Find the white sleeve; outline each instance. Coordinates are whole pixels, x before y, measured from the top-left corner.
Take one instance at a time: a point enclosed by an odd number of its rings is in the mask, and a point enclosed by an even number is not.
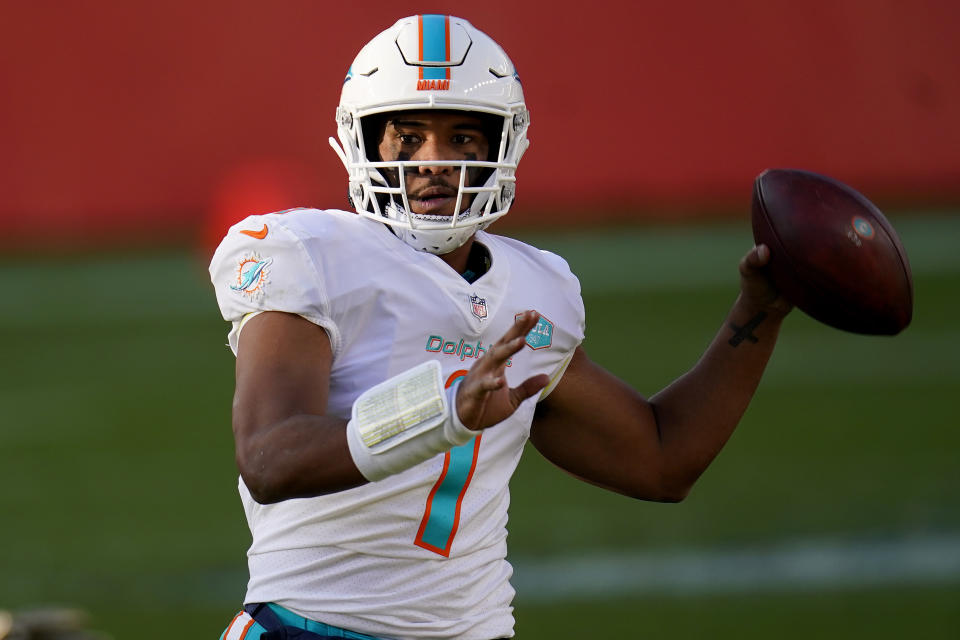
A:
[[[323,280],[300,238],[282,223],[282,214],[269,214],[249,217],[232,227],[217,249],[209,267],[210,275],[223,318],[233,324],[228,337],[229,345],[236,355],[240,330],[247,319],[263,311],[278,311],[299,315],[325,329],[330,337],[334,355],[339,351],[339,331],[330,317],[328,300]]]
[[[564,324],[569,335],[569,339],[564,342],[568,349],[566,357],[549,373],[550,381],[538,397],[538,402],[546,398],[556,387],[562,378],[578,347],[582,342],[585,336],[585,310],[582,298],[579,279],[573,274],[566,260],[555,254],[541,250],[540,253],[546,263],[551,266],[554,274],[558,281],[552,285],[551,289],[562,302],[559,306],[559,312],[563,318],[570,320]]]

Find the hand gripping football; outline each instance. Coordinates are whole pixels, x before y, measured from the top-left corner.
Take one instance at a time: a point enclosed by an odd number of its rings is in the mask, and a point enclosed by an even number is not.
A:
[[[755,179],[752,206],[752,223],[755,242],[767,244],[771,251],[769,271],[774,283],[785,298],[812,317],[830,326],[855,333],[895,335],[911,322],[913,301],[912,277],[906,253],[894,229],[876,206],[852,188],[828,177],[797,169],[767,169]]]

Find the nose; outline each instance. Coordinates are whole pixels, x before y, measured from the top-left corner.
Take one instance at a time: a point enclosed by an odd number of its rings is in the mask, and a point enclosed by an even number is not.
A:
[[[450,146],[435,138],[431,137],[424,141],[414,155],[412,159],[426,162],[429,161],[452,160],[454,157],[454,153]],[[423,175],[448,175],[454,171],[454,167],[445,165],[422,165],[418,168],[418,172]]]

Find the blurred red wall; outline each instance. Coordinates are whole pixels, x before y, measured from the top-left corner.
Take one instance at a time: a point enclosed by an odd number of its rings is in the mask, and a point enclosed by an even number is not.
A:
[[[400,16],[426,11],[459,13],[503,43],[519,68],[532,114],[531,147],[519,170],[518,204],[507,220],[535,226],[554,210],[591,220],[746,213],[753,176],[768,166],[795,166],[831,174],[856,186],[882,206],[933,206],[960,203],[960,3],[950,0],[816,0],[806,3],[784,0],[674,3],[617,1],[544,3],[491,0],[468,10],[462,2],[322,2],[318,0],[203,0],[154,3],[68,0],[0,3],[0,248],[72,243],[106,244],[137,239],[185,239],[200,233],[209,215],[294,206],[346,207],[345,173],[327,144],[343,74],[361,45]]]

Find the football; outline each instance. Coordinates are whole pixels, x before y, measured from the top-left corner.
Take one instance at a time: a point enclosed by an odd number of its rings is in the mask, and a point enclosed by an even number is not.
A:
[[[803,170],[778,168],[766,170],[755,179],[752,203],[752,225],[755,242],[767,244],[772,254],[768,268],[772,280],[786,299],[815,319],[835,328],[861,334],[896,335],[906,327],[912,319],[913,291],[911,271],[905,250],[895,230],[877,207],[854,189],[832,178]]]

